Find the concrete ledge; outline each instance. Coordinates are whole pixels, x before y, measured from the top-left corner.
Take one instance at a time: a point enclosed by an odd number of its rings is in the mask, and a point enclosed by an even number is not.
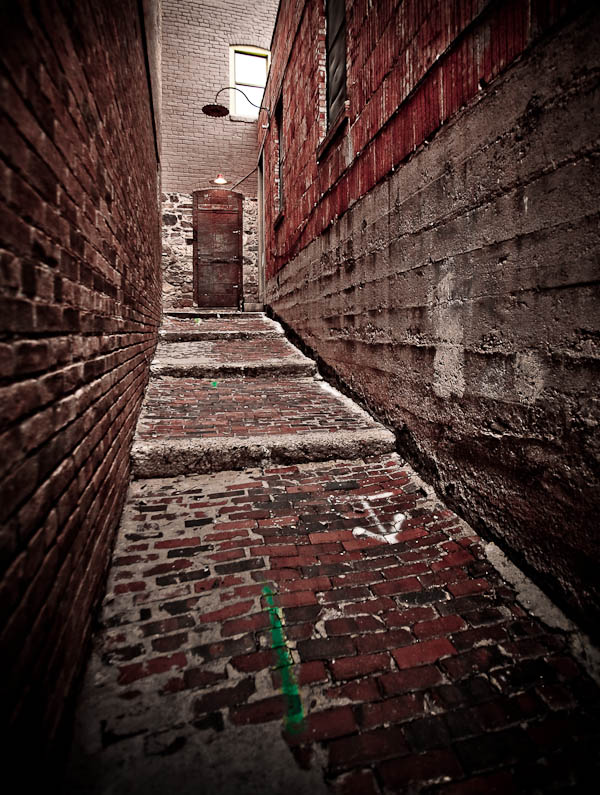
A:
[[[254,309],[246,311],[242,311],[234,308],[213,309],[197,308],[192,307],[181,309],[172,309],[164,310],[163,314],[175,317],[204,317],[209,318],[239,316],[259,316],[263,314],[262,309],[262,304],[253,304],[252,306],[260,307],[260,309]]]
[[[175,377],[211,378],[221,377],[268,376],[272,375],[285,376],[310,376],[316,372],[316,364],[308,358],[303,359],[277,360],[264,360],[254,363],[221,363],[196,361],[190,364],[183,361],[152,364],[150,372],[152,377],[170,376]]]
[[[311,433],[302,435],[290,434],[271,436],[251,436],[244,439],[180,439],[148,441],[135,441],[131,453],[133,479],[165,477],[181,475],[210,473],[225,470],[236,470],[275,464],[293,464],[340,459],[358,459],[395,451],[395,436],[385,429],[357,431],[340,431],[333,433]]]
[[[279,338],[283,336],[283,331],[275,329],[269,330],[264,330],[248,331],[244,330],[216,331],[159,331],[159,340],[170,342],[186,341],[243,339],[262,338]]]

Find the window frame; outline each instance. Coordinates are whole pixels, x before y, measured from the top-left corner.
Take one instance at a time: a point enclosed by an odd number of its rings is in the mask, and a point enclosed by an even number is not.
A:
[[[345,0],[325,0],[324,6],[325,16],[325,27],[326,31],[325,44],[326,103],[326,113],[327,131],[331,130],[342,114],[348,97],[347,88],[347,25]],[[343,85],[341,91],[337,93],[333,101],[331,97],[331,53],[335,50],[334,46],[342,33],[343,37]],[[334,3],[338,6],[335,10],[342,11],[342,16],[333,41],[330,41],[330,19],[334,12]],[[334,101],[339,104],[333,114]]]
[[[230,45],[229,50],[229,69],[230,81],[229,102],[230,116],[234,116],[248,120],[254,121],[258,118],[259,110],[256,108],[256,116],[249,116],[240,112],[237,108],[237,101],[236,99],[239,95],[234,86],[243,91],[245,86],[252,87],[261,87],[256,84],[248,83],[237,83],[235,79],[235,57],[236,53],[258,57],[266,58],[265,87],[267,81],[270,65],[271,54],[270,51],[258,47],[247,45]],[[263,98],[264,96],[264,86],[262,86],[263,90]]]
[[[279,222],[285,211],[285,199],[283,173],[285,157],[285,151],[283,129],[283,96],[281,93],[275,105],[274,114],[275,127],[277,136],[276,168],[275,175],[276,186],[275,197],[275,224]]]

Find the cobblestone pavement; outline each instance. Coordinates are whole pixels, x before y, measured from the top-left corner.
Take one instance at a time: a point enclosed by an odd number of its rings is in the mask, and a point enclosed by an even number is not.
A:
[[[599,694],[583,663],[581,636],[488,544],[452,513],[394,452],[359,459],[333,460],[133,481],[122,521],[80,704],[65,793],[340,793],[443,793],[447,795],[482,793],[592,792],[598,776]],[[289,393],[285,379],[273,378],[272,389],[257,390],[251,380],[228,381],[222,395],[263,394],[262,409],[252,404],[253,417],[271,417],[277,391]],[[305,380],[298,380],[298,399],[302,403]]]
[[[151,380],[136,435],[141,439],[186,436],[203,436],[216,437],[237,435],[295,433],[318,431],[330,432],[377,427],[366,413],[355,410],[325,388],[320,381],[285,377],[229,378],[218,380],[164,377]]]

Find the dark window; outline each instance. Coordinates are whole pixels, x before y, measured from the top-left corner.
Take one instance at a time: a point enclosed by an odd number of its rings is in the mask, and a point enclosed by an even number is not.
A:
[[[275,109],[275,119],[277,131],[277,207],[278,211],[283,210],[284,202],[283,168],[284,152],[283,121],[283,101],[280,97]]]
[[[345,0],[327,0],[326,5],[326,42],[327,64],[327,112],[328,126],[335,121],[342,109],[346,98],[346,33]]]

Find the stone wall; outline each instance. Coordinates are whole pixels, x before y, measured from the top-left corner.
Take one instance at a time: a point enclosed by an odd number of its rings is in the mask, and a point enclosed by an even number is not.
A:
[[[599,553],[597,527],[600,502],[598,379],[600,374],[599,251],[600,164],[600,13],[581,12],[527,52],[390,175],[365,194],[280,269],[267,283],[267,302],[336,375],[397,431],[402,448],[471,523],[499,541],[597,636],[600,623]]]
[[[193,239],[192,194],[170,192],[162,194],[162,233],[163,241],[162,256],[163,278],[163,309],[183,308],[193,306]],[[243,198],[243,296],[245,305],[258,302],[258,250],[257,227],[257,199]]]
[[[256,199],[245,198],[243,202],[243,286],[244,306],[248,309],[248,304],[259,303],[258,264],[258,203]]]
[[[162,194],[162,258],[163,280],[163,310],[193,306],[193,235],[192,194],[170,192]]]
[[[43,789],[50,788],[60,728],[87,650],[86,644],[127,487],[129,472],[129,451],[156,341],[160,314],[160,231],[157,151],[146,52],[140,6],[135,0],[26,2],[7,0],[0,5],[0,54],[3,112],[0,116],[0,626],[5,776],[29,792],[29,777],[43,776]],[[17,779],[5,767],[18,766]]]

